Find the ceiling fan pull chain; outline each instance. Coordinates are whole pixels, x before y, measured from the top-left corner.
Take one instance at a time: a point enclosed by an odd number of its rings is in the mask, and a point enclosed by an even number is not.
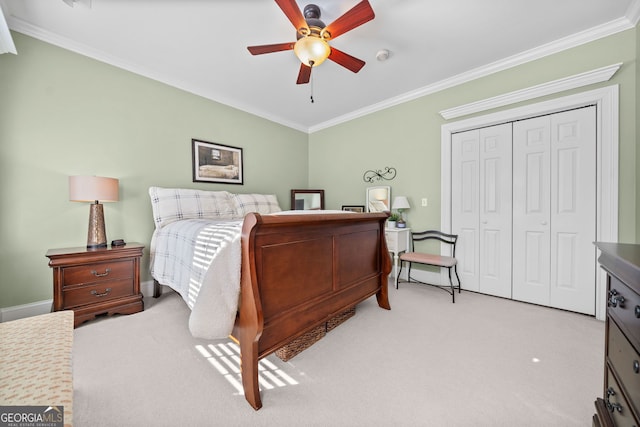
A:
[[[313,74],[315,73],[311,73],[310,80],[310,99],[311,103],[314,103],[313,92],[313,81],[314,79]],[[309,64],[312,70],[314,63],[315,62],[311,60],[310,62],[309,60]]]

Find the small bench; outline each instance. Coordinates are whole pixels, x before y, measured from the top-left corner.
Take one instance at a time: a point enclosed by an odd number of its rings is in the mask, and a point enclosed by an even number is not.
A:
[[[397,276],[396,283],[400,276],[404,262],[409,262],[408,278],[408,282],[412,281],[438,287],[447,290],[445,286],[429,284],[416,280],[411,277],[411,267],[412,263],[416,263],[438,267],[447,268],[449,277],[450,287],[450,293],[452,296],[452,302],[455,303],[455,292],[452,277],[452,267],[458,282],[457,289],[460,294],[461,289],[461,285],[457,270],[457,260],[455,257],[456,245],[458,236],[453,234],[449,234],[436,230],[428,230],[419,232],[412,232],[411,237],[411,250],[400,255],[400,268]],[[452,256],[441,255],[415,251],[415,242],[420,241],[431,240],[431,239],[452,245]]]
[[[72,426],[73,402],[72,354],[74,323],[74,311],[67,310],[6,322],[0,324],[0,406],[50,406],[57,410],[63,406],[64,426]]]

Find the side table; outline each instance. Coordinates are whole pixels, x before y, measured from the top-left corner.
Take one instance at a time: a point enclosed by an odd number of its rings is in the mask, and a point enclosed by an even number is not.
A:
[[[399,265],[399,254],[408,251],[410,247],[410,241],[411,235],[410,228],[385,228],[385,233],[388,249],[393,255],[393,265],[394,267],[392,271],[394,284],[396,289],[398,288],[397,277]]]
[[[143,297],[140,291],[140,263],[144,245],[137,243],[129,243],[124,246],[99,249],[88,249],[84,247],[57,249],[50,249],[46,255],[49,259],[49,265],[53,270],[53,311],[74,310],[74,327],[99,315],[128,314],[144,311]]]

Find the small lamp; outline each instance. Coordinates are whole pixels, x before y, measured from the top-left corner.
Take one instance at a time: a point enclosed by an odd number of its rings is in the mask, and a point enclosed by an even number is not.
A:
[[[118,179],[113,178],[90,176],[69,176],[69,200],[80,202],[91,202],[87,243],[87,248],[92,249],[103,248],[107,247],[107,243],[104,218],[103,205],[99,202],[113,202],[118,201],[118,195],[119,183]]]
[[[406,224],[404,220],[403,211],[410,208],[409,202],[406,196],[396,196],[393,201],[392,205],[392,209],[396,209],[399,213],[400,217],[396,225],[397,228],[405,228]]]

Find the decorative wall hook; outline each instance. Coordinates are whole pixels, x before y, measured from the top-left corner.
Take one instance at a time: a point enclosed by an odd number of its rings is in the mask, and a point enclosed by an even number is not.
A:
[[[369,170],[365,172],[363,176],[363,180],[370,183],[374,182],[374,180],[378,181],[383,180],[391,180],[395,178],[396,174],[396,169],[392,167],[385,167],[385,170]]]

